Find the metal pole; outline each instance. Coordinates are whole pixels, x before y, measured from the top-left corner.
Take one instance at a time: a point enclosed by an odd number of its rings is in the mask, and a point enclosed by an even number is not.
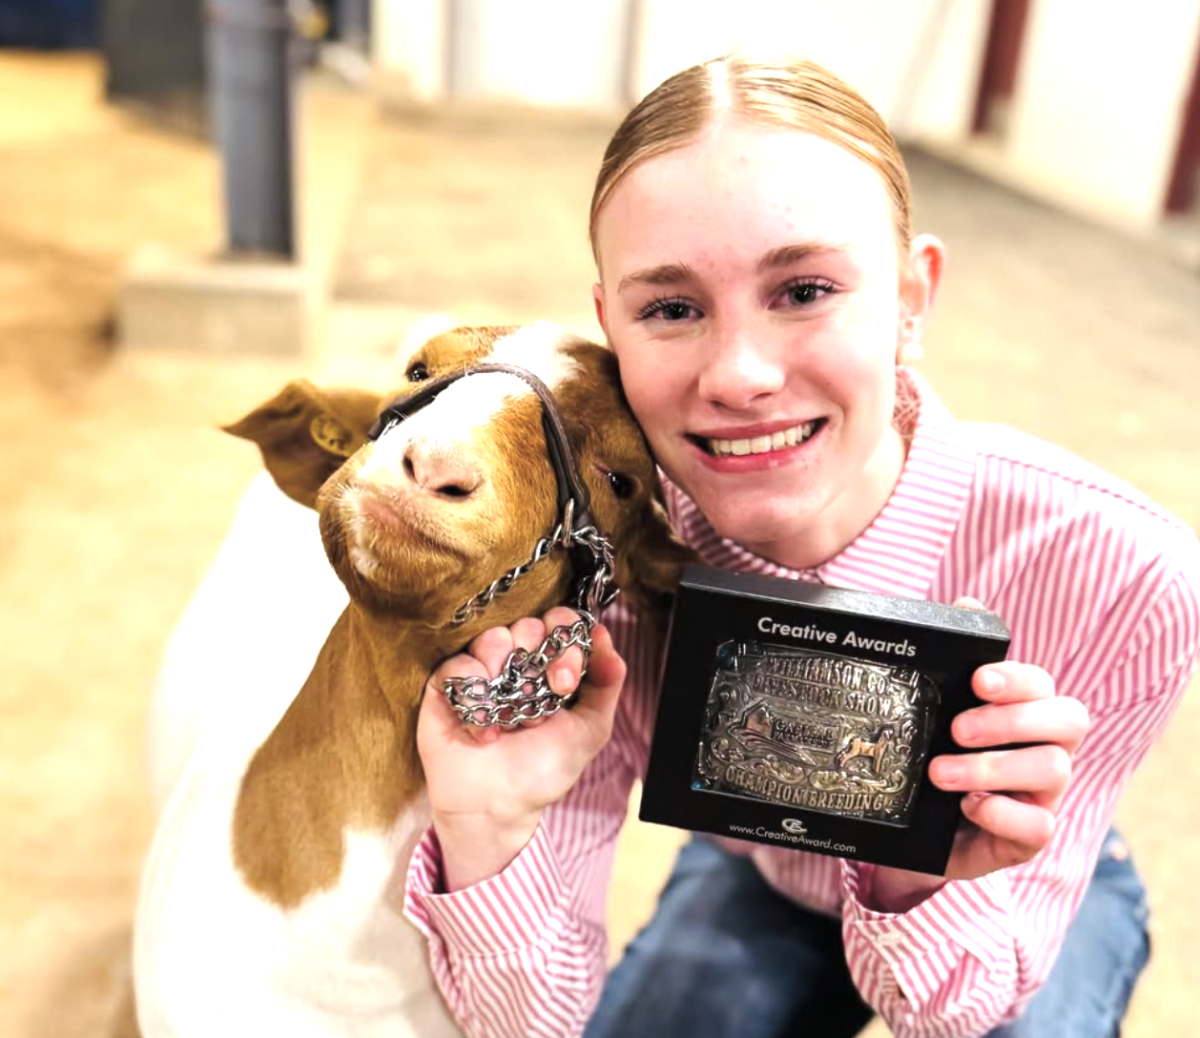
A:
[[[235,256],[263,254],[296,260],[294,148],[295,104],[295,50],[286,0],[213,0],[206,5],[210,101],[215,138],[223,160],[228,251]]]
[[[335,7],[337,19],[338,36],[342,42],[365,55],[370,55],[371,7],[370,0],[344,0]]]

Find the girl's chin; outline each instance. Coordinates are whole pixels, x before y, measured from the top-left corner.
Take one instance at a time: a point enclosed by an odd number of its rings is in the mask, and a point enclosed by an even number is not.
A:
[[[709,500],[693,497],[710,524],[721,536],[749,547],[755,544],[787,542],[802,536],[810,525],[811,506],[805,501],[790,499],[753,502],[743,502],[731,495],[715,495]]]

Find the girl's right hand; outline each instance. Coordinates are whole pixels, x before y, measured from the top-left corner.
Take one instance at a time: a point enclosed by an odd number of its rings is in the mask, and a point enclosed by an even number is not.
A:
[[[602,624],[594,627],[587,679],[579,684],[582,656],[578,648],[571,648],[548,668],[547,679],[554,691],[564,695],[579,686],[577,703],[544,720],[510,730],[464,725],[446,701],[441,687],[446,677],[495,676],[514,648],[536,649],[553,626],[573,624],[578,618],[573,611],[560,606],[546,613],[544,620],[524,619],[507,628],[493,628],[476,637],[465,652],[443,662],[427,681],[418,721],[417,740],[435,826],[442,852],[445,889],[450,892],[486,880],[503,870],[531,840],[546,806],[564,797],[610,738],[615,709],[627,669]]]

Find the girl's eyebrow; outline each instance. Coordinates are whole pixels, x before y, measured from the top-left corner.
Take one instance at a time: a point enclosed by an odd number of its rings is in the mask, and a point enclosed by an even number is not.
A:
[[[620,279],[617,289],[618,294],[635,285],[669,286],[691,281],[695,276],[694,271],[685,264],[676,264],[672,263],[657,266],[634,272]]]
[[[786,245],[769,251],[760,259],[757,265],[758,273],[791,265],[814,256],[836,253],[847,252],[851,247],[847,245],[819,241]]]
[[[850,245],[817,241],[785,245],[769,251],[757,263],[757,273],[788,266],[814,256],[848,252]],[[695,279],[695,272],[686,264],[668,263],[636,271],[620,279],[617,289],[618,294],[633,286],[646,285],[663,287],[682,284]]]

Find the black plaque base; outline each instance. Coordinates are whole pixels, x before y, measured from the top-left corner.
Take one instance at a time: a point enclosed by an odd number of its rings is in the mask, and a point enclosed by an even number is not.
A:
[[[660,824],[942,875],[960,818],[960,794],[937,790],[927,778],[928,761],[942,752],[964,752],[952,742],[949,727],[954,715],[980,702],[970,690],[970,677],[979,666],[1005,658],[1010,633],[994,613],[833,588],[790,580],[691,566],[685,572],[675,601],[662,693],[641,801],[640,818]]]

